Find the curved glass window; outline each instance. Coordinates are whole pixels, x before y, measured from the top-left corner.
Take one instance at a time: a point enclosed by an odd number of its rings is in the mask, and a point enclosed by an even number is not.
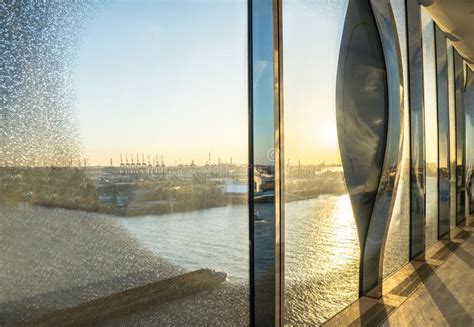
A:
[[[122,325],[248,325],[249,253],[248,185],[247,22],[247,5],[245,1],[110,1],[71,1],[9,2],[0,5],[1,16],[0,37],[2,60],[6,61],[6,93],[1,93],[2,131],[0,146],[0,324],[22,325],[26,323],[63,325],[72,315],[78,324],[93,325],[98,322]],[[82,314],[79,308],[89,308],[92,300],[97,302]]]
[[[384,278],[394,272],[409,260],[410,202],[410,144],[408,141],[410,138],[410,127],[408,87],[405,87],[403,91],[403,97],[405,112],[403,122],[403,136],[404,140],[402,154],[402,161],[400,167],[400,177],[396,196],[395,205],[393,210],[387,237],[383,265],[383,272]],[[404,85],[408,85],[407,50],[405,0],[391,0],[399,42],[403,75],[403,81]]]
[[[425,111],[425,134],[426,156],[426,240],[425,242],[426,246],[430,246],[438,239],[437,235],[438,227],[438,138],[436,77],[435,39],[434,32],[434,23],[425,9],[421,7],[423,47],[423,64]]]
[[[410,259],[417,258],[420,254],[424,256],[425,246],[425,174],[424,126],[423,77],[421,16],[419,3],[415,1],[406,1],[407,27],[408,31],[407,38],[408,43],[409,83],[409,97],[410,105],[408,115],[410,115],[410,156],[411,160],[410,175],[411,208],[410,251]]]
[[[285,305],[284,320],[286,325],[319,325],[358,298],[360,245],[353,212],[362,208],[355,209],[348,190],[347,180],[344,175],[350,176],[350,171],[344,172],[340,149],[353,145],[352,159],[357,171],[363,171],[366,175],[351,179],[352,184],[361,183],[370,190],[366,196],[374,193],[373,184],[379,173],[375,167],[382,156],[379,134],[384,134],[385,81],[382,61],[374,59],[374,48],[379,46],[372,26],[362,24],[352,32],[348,31],[347,69],[344,81],[347,92],[343,114],[336,113],[336,88],[341,42],[348,4],[347,0],[329,2],[283,1],[283,43],[285,151]],[[337,129],[341,119],[347,130]],[[351,143],[347,135],[352,135]]]

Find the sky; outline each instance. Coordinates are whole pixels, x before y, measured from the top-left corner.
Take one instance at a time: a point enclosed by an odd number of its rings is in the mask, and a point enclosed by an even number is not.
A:
[[[247,102],[247,5],[243,0],[225,1],[197,0],[191,1],[112,1],[104,5],[86,27],[79,49],[76,70],[76,104],[83,150],[91,164],[109,164],[111,157],[117,165],[121,154],[163,156],[167,164],[188,163],[192,160],[198,164],[205,164],[211,151],[213,164],[219,159],[239,163],[247,163]],[[335,6],[334,10],[300,2],[284,1],[284,53],[285,157],[295,164],[298,160],[303,164],[339,161],[335,115],[335,74],[345,6]]]

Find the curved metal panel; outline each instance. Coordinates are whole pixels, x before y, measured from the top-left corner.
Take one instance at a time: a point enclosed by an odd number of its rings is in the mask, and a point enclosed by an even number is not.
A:
[[[351,199],[361,247],[360,280],[360,295],[378,296],[381,294],[382,268],[384,248],[398,184],[403,142],[403,84],[398,39],[391,7],[389,1],[359,1],[350,1],[342,39],[338,70],[336,107],[337,115],[338,135],[346,183]]]
[[[346,184],[350,196],[362,251],[363,250],[372,211],[374,206],[383,160],[384,146],[387,127],[387,90],[386,75],[382,50],[375,23],[368,1],[350,1],[341,42],[337,81],[336,114],[339,146]]]
[[[385,243],[395,198],[398,185],[403,143],[403,117],[404,113],[403,94],[404,90],[401,59],[397,32],[391,6],[389,0],[378,1],[370,0],[381,38],[387,73],[388,101],[388,122],[387,137],[384,162],[375,204],[368,230],[365,251],[364,278],[362,287],[365,294],[380,297],[382,289],[382,277],[383,271],[382,267]]]

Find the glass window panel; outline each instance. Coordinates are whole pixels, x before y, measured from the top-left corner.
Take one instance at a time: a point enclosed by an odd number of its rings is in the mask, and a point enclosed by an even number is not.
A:
[[[410,107],[408,113],[410,116],[411,176],[410,188],[411,196],[411,239],[410,258],[412,259],[424,253],[425,247],[424,243],[425,231],[425,193],[424,189],[425,179],[424,130],[423,73],[421,23],[420,5],[415,1],[407,1],[407,15],[409,70],[409,95]]]
[[[283,17],[285,136],[285,310],[285,325],[319,325],[358,298],[359,264],[360,248],[351,203],[344,181],[337,134],[335,100],[338,57],[347,4],[347,0],[335,1],[283,1]]]
[[[449,172],[449,123],[448,92],[447,55],[446,53],[447,49],[446,36],[436,25],[435,30],[435,37],[437,76],[437,94],[438,116],[438,177],[439,199],[438,205],[439,207],[438,213],[439,217],[438,237],[441,238],[449,233],[449,197],[450,193]]]
[[[434,23],[425,9],[421,7],[422,21],[423,56],[424,91],[425,111],[425,135],[426,157],[426,239],[425,243],[427,247],[433,244],[437,240],[438,220],[438,146],[437,109],[436,72]]]
[[[457,224],[463,221],[465,217],[465,159],[465,139],[466,135],[465,126],[464,87],[465,89],[464,72],[464,63],[462,58],[455,49],[454,54],[455,84],[455,100],[456,122],[456,146],[457,150],[456,157],[457,163],[456,167],[457,177],[457,198],[456,202],[457,218],[456,220]]]
[[[278,195],[275,191],[278,187],[277,172],[275,168],[278,157],[275,147],[275,123],[279,118],[275,113],[274,91],[275,87],[274,64],[274,22],[273,18],[274,2],[270,0],[252,1],[252,61],[253,91],[252,97],[253,115],[253,151],[252,155],[253,159],[253,209],[251,215],[253,215],[253,233],[252,237],[253,253],[253,266],[252,277],[254,282],[252,295],[254,303],[254,325],[275,325],[280,318],[275,315],[277,308],[275,298],[279,292],[276,286],[276,270],[278,269],[275,243],[276,233],[279,223],[277,217]]]
[[[143,1],[68,1],[14,2],[0,5],[1,16],[6,15],[6,24],[0,26],[1,59],[6,61],[6,90],[1,99],[0,174],[0,325],[60,319],[56,310],[76,307],[92,300],[123,299],[119,292],[135,289],[135,297],[126,299],[134,314],[125,314],[112,305],[96,313],[100,316],[108,313],[104,321],[120,325],[248,325],[248,275],[247,84],[247,4],[243,1]],[[78,322],[92,318],[76,310]]]
[[[472,215],[474,213],[474,72],[467,67],[467,76],[468,82],[466,86],[465,97],[466,119],[466,185],[467,199],[470,207],[468,212]],[[472,221],[472,216],[471,217],[471,223]]]
[[[403,123],[403,136],[405,141],[403,144],[402,161],[400,167],[400,176],[395,203],[391,219],[386,242],[383,266],[383,274],[385,278],[409,261],[410,201],[410,143],[406,140],[410,140],[410,128],[408,86],[403,89],[403,99],[405,108]],[[405,0],[391,0],[392,8],[394,14],[400,49],[403,72],[403,82],[406,87],[408,83],[407,52]]]
[[[447,46],[448,68],[448,90],[449,112],[450,149],[450,226],[452,227],[456,225],[456,128],[455,105],[455,96],[454,73],[454,59],[453,55],[454,47],[448,39]]]

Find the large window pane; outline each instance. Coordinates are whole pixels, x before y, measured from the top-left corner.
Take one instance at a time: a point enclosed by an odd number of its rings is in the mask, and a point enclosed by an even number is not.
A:
[[[465,84],[464,63],[462,58],[455,49],[454,54],[455,84],[455,101],[456,123],[456,158],[457,162],[456,167],[457,182],[456,199],[456,204],[457,216],[456,220],[457,224],[463,221],[465,217],[465,180],[466,176],[465,167],[466,159],[465,155],[466,119],[464,101],[464,92]]]
[[[319,325],[356,299],[358,295],[359,243],[351,203],[344,180],[338,141],[335,101],[336,93],[336,76],[341,37],[347,5],[347,0],[335,1],[283,1],[283,19],[285,126],[285,287],[285,323],[289,325]]]
[[[278,149],[279,147],[275,141],[275,126],[280,121],[275,109],[279,102],[275,100],[275,79],[274,62],[278,60],[274,53],[274,49],[278,47],[274,39],[274,30],[276,22],[274,20],[274,0],[252,1],[252,15],[251,19],[252,33],[251,55],[252,59],[252,134],[251,173],[253,180],[251,211],[252,223],[251,227],[253,252],[251,278],[254,284],[251,295],[254,313],[251,322],[257,326],[272,326],[277,325],[280,318],[276,313],[279,308],[275,300],[279,293],[276,281],[279,275],[279,256],[275,252],[280,249],[276,244],[280,225],[279,216],[279,193],[275,192],[279,189]]]
[[[383,273],[384,277],[389,275],[408,262],[409,255],[410,219],[410,142],[406,141],[403,144],[402,161],[400,165],[400,178],[394,206],[388,232],[383,263]],[[405,4],[405,0],[391,0],[398,35],[403,73],[403,85],[408,85],[407,50]],[[403,97],[405,112],[403,119],[403,136],[404,140],[409,140],[410,136],[410,125],[408,96],[409,90],[407,86],[403,90]]]
[[[441,238],[449,233],[449,220],[450,192],[449,159],[450,151],[449,147],[450,143],[449,135],[448,78],[447,49],[446,36],[436,25],[435,30],[436,63],[437,71],[437,98],[438,120],[438,177],[439,199],[438,221],[439,225],[438,230],[438,237]]]
[[[450,220],[450,227],[456,226],[456,127],[455,104],[455,96],[454,73],[454,47],[448,39],[447,46],[448,68],[448,90],[449,110],[449,114],[450,152]]]
[[[400,166],[400,177],[396,197],[389,228],[385,248],[383,267],[383,273],[384,277],[388,276],[409,261],[409,254],[410,208],[410,142],[403,142],[402,159]],[[400,49],[402,67],[403,71],[403,85],[408,86],[407,49],[405,0],[391,0],[392,8],[394,15]],[[408,100],[409,90],[406,86],[403,90],[403,103],[405,110],[403,120],[403,136],[404,140],[409,140],[410,134],[409,101]]]
[[[437,240],[438,220],[438,140],[436,77],[435,41],[434,30],[434,23],[425,9],[421,7],[422,21],[423,55],[424,89],[425,117],[425,135],[426,157],[426,239],[425,243],[428,247]]]
[[[424,254],[425,246],[425,170],[424,129],[423,68],[421,19],[420,6],[417,1],[406,1],[407,26],[408,32],[409,93],[410,137],[410,156],[411,160],[410,175],[411,208],[410,259],[415,258],[421,254]]]
[[[1,100],[0,181],[0,324],[20,324],[42,318],[48,323],[54,312],[135,288],[139,291],[129,315],[109,307],[96,314],[112,324],[155,325],[248,325],[248,221],[247,192],[247,5],[245,1],[112,1],[80,1],[12,2],[0,5],[0,15],[7,17],[0,34],[7,86]],[[93,324],[92,316],[79,315],[78,320]]]
[[[465,95],[466,121],[466,184],[467,200],[469,204],[469,214],[473,215],[474,211],[474,73],[471,69],[466,67],[467,71],[467,81]]]

